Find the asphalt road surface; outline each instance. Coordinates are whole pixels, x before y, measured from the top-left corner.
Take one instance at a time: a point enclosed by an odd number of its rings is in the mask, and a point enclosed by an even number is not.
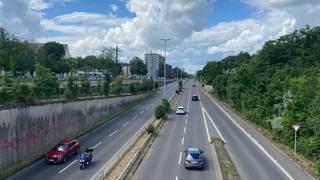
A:
[[[203,117],[202,117],[200,101],[191,101],[192,94],[198,94],[197,88],[191,86],[192,81],[189,81],[184,88],[179,98],[175,107],[180,106],[184,106],[187,111],[186,115],[176,115],[174,109],[169,115],[162,130],[160,132],[157,138],[151,148],[150,153],[146,156],[138,169],[134,179],[141,180],[145,180],[149,179],[156,180],[176,180],[181,179],[185,180],[192,179],[211,180],[215,178],[211,153],[207,136]],[[203,155],[205,158],[205,170],[190,170],[184,168],[184,150],[189,147],[196,147],[200,148],[204,151]]]
[[[94,155],[92,164],[86,169],[82,171],[79,168],[79,156],[76,155],[69,159],[67,163],[54,165],[45,163],[43,159],[37,161],[20,171],[9,177],[7,179],[26,180],[34,180],[67,179],[89,179],[107,162],[116,154],[123,145],[127,143],[132,136],[153,116],[155,106],[157,106],[161,101],[164,95],[162,87],[157,94],[123,114],[122,114],[78,139],[81,145],[81,150],[83,150],[87,147],[95,147]],[[166,97],[168,99],[174,94],[178,83],[174,82],[166,85]]]
[[[172,112],[169,117],[147,156],[145,157],[137,171],[134,179],[151,179],[155,180],[160,179],[173,180],[184,179],[182,180],[195,179],[215,179],[214,171],[216,167],[212,167],[212,158],[209,151],[208,144],[211,137],[220,137],[225,141],[227,150],[240,175],[241,179],[250,180],[288,180],[304,180],[315,179],[292,160],[279,149],[250,126],[238,116],[219,103],[219,104],[205,93],[198,87],[191,87],[192,80],[185,87],[183,92],[178,101],[176,106],[181,105],[187,107],[188,112],[185,116],[177,115]],[[207,162],[205,170],[188,170],[184,168],[183,159],[183,150],[188,147],[199,147],[203,149]],[[190,101],[192,94],[198,94],[200,98],[200,102]]]

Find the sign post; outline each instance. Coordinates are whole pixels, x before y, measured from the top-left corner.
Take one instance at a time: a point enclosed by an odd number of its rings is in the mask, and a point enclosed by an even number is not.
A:
[[[293,124],[292,127],[294,131],[295,135],[294,150],[294,155],[296,155],[296,151],[297,137],[297,133],[300,127],[300,125],[298,124]]]

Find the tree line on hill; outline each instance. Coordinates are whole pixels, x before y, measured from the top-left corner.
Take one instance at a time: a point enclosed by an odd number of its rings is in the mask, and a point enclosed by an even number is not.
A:
[[[225,58],[220,61],[214,61],[208,62],[202,70],[197,72],[198,79],[204,84],[212,85],[214,95],[231,106],[245,116],[248,120],[273,132],[274,138],[283,143],[292,147],[294,144],[294,133],[292,127],[293,123],[302,125],[298,132],[298,141],[297,152],[304,155],[314,162],[319,173],[320,173],[320,105],[319,107],[320,98],[320,27],[316,27],[310,28],[308,25],[299,30],[296,30],[289,34],[281,36],[279,39],[266,42],[261,50],[252,55],[246,52],[242,52],[235,56],[230,56]]]

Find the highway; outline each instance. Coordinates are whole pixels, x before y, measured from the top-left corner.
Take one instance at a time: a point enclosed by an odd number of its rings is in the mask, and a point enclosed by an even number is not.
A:
[[[126,112],[120,115],[78,139],[81,145],[81,150],[83,150],[87,147],[95,147],[93,162],[88,168],[82,171],[79,168],[79,156],[76,155],[69,159],[67,163],[54,165],[55,164],[46,164],[42,158],[29,166],[9,177],[6,179],[15,180],[40,180],[47,179],[45,180],[56,179],[89,179],[109,160],[117,153],[122,146],[126,144],[129,140],[153,115],[155,106],[157,106],[163,98],[163,91],[162,87],[157,94]],[[178,84],[174,82],[166,85],[166,97],[168,99],[174,94]]]
[[[167,180],[176,180],[181,179],[185,180],[192,179],[210,180],[215,179],[214,173],[214,167],[212,165],[212,158],[207,137],[203,118],[202,117],[200,101],[191,101],[192,94],[198,94],[197,88],[191,86],[191,80],[185,86],[179,98],[175,107],[180,106],[184,106],[187,111],[187,115],[176,115],[174,109],[169,115],[164,126],[151,148],[150,153],[146,156],[138,169],[134,179],[139,180],[145,179],[160,180],[166,179]],[[199,147],[204,151],[203,155],[206,161],[206,166],[204,170],[186,170],[184,167],[184,150],[189,147]]]
[[[212,165],[211,153],[208,145],[210,137],[220,137],[225,141],[227,150],[240,175],[241,179],[252,180],[285,180],[289,179],[304,180],[315,179],[292,160],[279,149],[250,126],[238,116],[216,101],[203,92],[201,88],[195,87],[191,87],[191,81],[185,86],[183,94],[179,98],[177,105],[185,106],[188,110],[188,114],[184,116],[176,115],[172,112],[148,154],[144,159],[138,169],[134,179],[138,180],[143,179],[165,179],[170,180],[187,179],[215,179],[215,169]],[[180,155],[186,147],[192,146],[199,147],[205,151],[204,155],[207,159],[207,166],[204,171],[198,170],[188,170],[184,168],[183,159],[183,155]],[[190,102],[191,94],[198,94],[200,98],[199,102]]]

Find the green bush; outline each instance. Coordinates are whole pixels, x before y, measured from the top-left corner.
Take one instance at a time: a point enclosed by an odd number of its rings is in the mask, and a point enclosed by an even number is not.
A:
[[[170,109],[170,104],[168,100],[166,99],[162,99],[162,103],[165,109],[165,112],[168,113]]]
[[[151,134],[155,131],[155,127],[151,124],[146,128],[146,131],[150,134]]]
[[[163,104],[159,104],[157,107],[156,105],[155,112],[154,114],[157,119],[164,118],[165,116],[165,112],[166,114],[165,108]]]

